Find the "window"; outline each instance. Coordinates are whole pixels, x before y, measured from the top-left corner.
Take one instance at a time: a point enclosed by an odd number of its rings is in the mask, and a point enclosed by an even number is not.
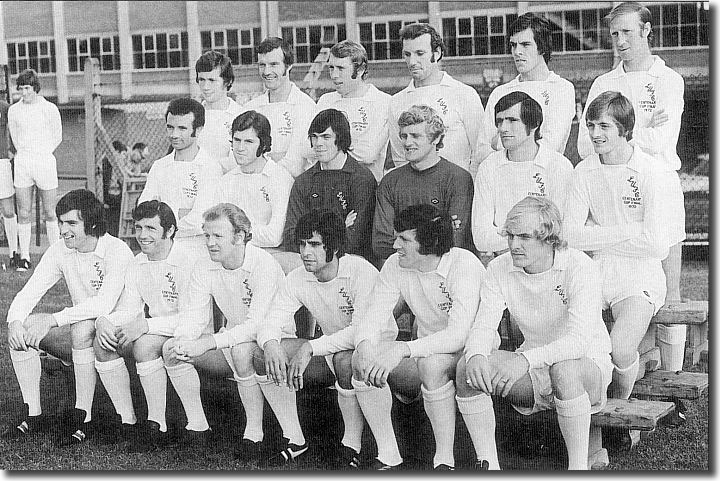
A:
[[[506,38],[507,29],[518,16],[514,14],[507,15],[462,17],[443,18],[443,38],[446,49],[446,55],[453,56],[491,55],[509,53]]]
[[[384,22],[363,22],[359,23],[360,42],[367,51],[369,60],[377,60],[398,59],[402,59],[402,42],[400,38],[400,31],[402,27],[409,24],[421,22],[426,23],[428,19],[416,19],[414,20],[392,20]]]
[[[546,12],[536,12],[546,17],[552,25],[552,37],[553,51],[562,52],[569,52],[603,50],[612,50],[609,28],[605,25],[604,18],[609,12],[609,7],[599,9],[590,9]]]
[[[202,51],[214,50],[222,53],[230,57],[231,61],[234,65],[251,65],[257,61],[256,45],[262,40],[260,27],[249,29],[230,29],[207,31],[201,31],[201,41]]]
[[[678,4],[668,4],[648,6],[652,16],[652,23],[655,37],[654,45],[658,47],[702,46],[709,45],[709,10],[705,2],[686,2]]]
[[[188,54],[188,39],[187,32],[174,32],[172,33],[140,34],[132,34],[133,65],[135,69],[174,68],[189,67]]]
[[[52,73],[56,72],[56,68],[55,45],[54,40],[46,39],[20,42],[13,42],[7,43],[8,59],[8,63],[11,75],[15,75],[30,67],[39,73]]]
[[[119,38],[116,34],[115,36],[93,36],[81,38],[67,38],[68,54],[68,64],[70,72],[80,72],[84,70],[85,60],[90,57],[99,59],[101,70],[120,70],[120,57]]]
[[[336,43],[346,39],[346,31],[344,23],[335,25],[316,25],[296,27],[290,26],[286,27],[282,27],[282,38],[288,42],[293,46],[295,54],[295,61],[298,63],[310,63],[314,61],[322,47],[330,47]]]

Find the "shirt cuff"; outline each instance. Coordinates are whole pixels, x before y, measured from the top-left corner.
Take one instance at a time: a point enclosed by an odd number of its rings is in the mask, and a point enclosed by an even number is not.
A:
[[[63,311],[59,311],[61,312],[54,313],[53,316],[58,326],[59,327],[70,324],[71,323],[68,315],[63,314]]]
[[[530,369],[535,369],[544,367],[546,364],[544,361],[541,348],[536,348],[526,351],[519,352],[527,359]]]
[[[232,336],[229,331],[226,331],[213,334],[214,339],[218,350],[219,350],[231,347],[234,343]]]
[[[415,339],[417,340],[407,341],[406,343],[410,351],[410,358],[422,358],[427,357],[431,355],[430,351],[426,345],[426,343],[421,342],[421,339]]]
[[[318,338],[310,340],[309,343],[312,349],[313,356],[325,356],[330,354],[329,347],[326,336],[322,336]]]

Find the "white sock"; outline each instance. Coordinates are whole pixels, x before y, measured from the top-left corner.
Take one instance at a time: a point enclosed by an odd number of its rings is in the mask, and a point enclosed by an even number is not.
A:
[[[257,442],[262,441],[264,437],[263,426],[263,421],[264,397],[254,373],[249,376],[244,378],[236,377],[237,387],[246,417],[246,425],[243,437],[252,441]]]
[[[144,393],[148,408],[148,413],[147,420],[158,422],[161,432],[167,432],[166,417],[167,374],[162,358],[158,358],[150,361],[136,363],[136,368]]]
[[[364,426],[364,417],[354,389],[343,389],[336,381],[335,388],[338,394],[337,399],[344,425],[344,435],[341,444],[351,448],[359,454],[361,450],[362,434]]]
[[[476,457],[478,461],[486,460],[489,464],[489,470],[500,470],[495,439],[496,422],[492,398],[488,395],[483,393],[472,397],[456,397],[457,404],[472,440],[476,453]]]
[[[27,351],[18,351],[10,349],[10,354],[11,360],[19,385],[24,403],[28,404],[29,410],[28,416],[36,416],[42,413],[40,398],[41,363],[38,351],[34,349],[30,349]]]
[[[383,388],[368,386],[363,382],[353,378],[352,382],[358,402],[375,438],[378,451],[377,459],[389,466],[395,466],[401,464],[403,459],[399,451],[391,417],[392,395],[387,385]]]
[[[264,396],[267,400],[277,419],[282,429],[284,437],[288,439],[290,444],[295,444],[301,447],[306,442],[300,425],[297,410],[296,397],[296,393],[283,385],[278,386],[266,375],[261,376],[256,374],[256,378]]]
[[[635,361],[630,365],[622,369],[615,365],[614,367],[612,388],[612,397],[622,399],[628,399],[632,392],[639,367],[639,355],[637,355]]]
[[[30,258],[31,223],[24,224],[22,223],[18,223],[18,235],[20,255],[23,259],[29,260]]]
[[[591,404],[587,392],[573,399],[567,400],[554,399],[558,419],[558,423],[566,445],[568,453],[568,470],[588,470],[588,464],[589,432],[590,431],[591,413],[590,415]]]
[[[657,324],[656,344],[660,350],[661,364],[663,370],[672,371],[677,371],[682,370],[684,361],[685,347],[687,333],[687,329],[686,325],[665,325]],[[667,340],[673,341],[671,343],[663,342]]]
[[[57,220],[53,221],[45,221],[45,224],[48,241],[50,245],[57,241],[60,237],[60,232],[58,222]]]
[[[17,218],[18,217],[14,216],[10,218],[4,217],[3,219],[5,232],[8,242],[8,246],[9,254],[11,257],[13,252],[18,252],[18,227]]]
[[[456,412],[455,391],[455,386],[453,381],[449,381],[446,385],[432,391],[426,390],[424,386],[421,387],[424,403],[424,408],[432,426],[436,445],[436,451],[433,462],[434,467],[443,464],[454,467],[454,456],[453,452],[454,442]]]
[[[80,350],[72,349],[72,357],[74,368],[76,401],[75,407],[86,411],[86,417],[84,422],[88,423],[91,419],[91,412],[94,396],[97,376],[96,374],[94,349],[92,347]]]
[[[127,424],[136,424],[137,420],[132,402],[130,387],[130,380],[124,358],[120,357],[113,360],[104,362],[96,360],[95,367],[100,378],[114,406],[116,411],[121,417],[122,423]]]
[[[167,373],[177,394],[180,399],[184,409],[188,422],[185,429],[195,431],[207,431],[209,427],[203,408],[200,395],[200,382],[198,374],[195,368],[190,364],[186,363],[182,363],[175,366],[166,366]]]

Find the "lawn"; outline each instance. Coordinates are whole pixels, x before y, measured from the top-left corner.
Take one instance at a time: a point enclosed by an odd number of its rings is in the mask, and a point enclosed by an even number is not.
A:
[[[0,469],[9,470],[229,470],[258,469],[258,465],[246,465],[232,459],[232,451],[244,426],[244,415],[237,392],[229,381],[204,379],[202,392],[211,426],[215,432],[214,447],[207,452],[167,449],[150,454],[126,454],[120,445],[94,438],[78,448],[56,449],[46,435],[36,435],[22,443],[0,440]],[[665,424],[643,437],[641,444],[630,453],[610,452],[610,470],[708,470],[708,393],[698,400],[685,402],[688,422],[677,426]],[[334,391],[317,389],[305,392],[298,396],[298,406],[304,430],[312,449],[296,467],[303,470],[333,470],[333,451],[342,436],[342,423]],[[515,426],[498,423],[499,456],[503,469],[561,470],[565,462],[564,447],[559,439],[556,425],[538,426],[532,438],[539,439],[533,451],[518,452],[511,443],[529,437]],[[393,409],[400,448],[410,469],[426,468],[432,459],[433,442],[429,424],[418,402],[408,406],[395,402]],[[23,405],[12,369],[7,348],[7,328],[3,321],[0,331],[0,424],[4,425],[16,417]],[[682,281],[682,297],[695,300],[708,300],[708,272],[707,249],[686,250]],[[67,393],[72,393],[72,373],[68,367],[43,374],[41,389],[44,413],[58,413],[70,406]],[[5,318],[11,299],[31,274],[0,271],[0,315]],[[456,432],[456,462],[458,467],[470,466],[473,456],[472,445],[459,415]],[[54,311],[70,303],[65,286],[60,282],[42,300],[36,311]],[[102,385],[98,380],[93,418],[108,420],[115,413]],[[184,424],[184,416],[176,395],[170,387],[168,410],[170,430],[180,430]],[[266,405],[265,426],[267,448],[273,452],[280,440],[279,428]],[[367,461],[371,459],[374,444],[366,426],[363,449]],[[145,414],[144,399],[138,389],[134,394],[140,420]]]

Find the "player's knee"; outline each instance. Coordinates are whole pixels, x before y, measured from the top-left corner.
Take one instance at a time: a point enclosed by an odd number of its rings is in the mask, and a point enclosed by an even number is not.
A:
[[[354,351],[348,350],[335,353],[333,357],[333,365],[335,372],[336,379],[341,388],[346,389],[352,389],[352,384],[351,380],[353,375],[353,368],[352,364],[353,354]]]
[[[445,385],[455,377],[455,364],[449,361],[449,355],[432,355],[428,357],[419,359],[417,363],[420,376],[423,386],[428,390],[435,390]]]
[[[477,393],[466,381],[467,378],[466,373],[466,365],[464,355],[459,360],[456,367],[456,373],[455,377],[456,381],[456,392],[458,396],[463,397],[468,397]]]
[[[118,353],[111,351],[109,351],[102,347],[96,337],[93,341],[93,348],[95,355],[96,360],[102,362],[106,362],[111,361],[119,357]]]
[[[360,364],[359,357],[357,351],[353,351],[351,358],[351,366],[352,374],[355,379],[359,381],[363,381],[363,374],[360,369],[359,362]]]
[[[164,343],[162,347],[162,355],[165,365],[170,366],[175,366],[181,363],[181,361],[178,361],[172,354],[173,347],[175,346],[175,339],[170,338]]]
[[[250,342],[246,343],[243,343],[236,345],[231,348],[231,356],[235,369],[240,377],[247,377],[255,373],[254,362],[255,358],[254,354],[259,348],[255,342]]]
[[[582,370],[580,362],[573,360],[562,361],[552,365],[549,370],[549,375],[555,396],[560,399],[569,399],[577,396],[583,388],[581,376]]]
[[[71,340],[73,349],[84,349],[92,347],[95,336],[94,320],[84,320],[76,323],[71,326]]]
[[[265,358],[264,353],[262,349],[258,349],[253,352],[252,359],[252,365],[255,372],[259,375],[266,375],[267,373],[265,366]]]
[[[152,342],[148,336],[142,335],[132,343],[132,354],[136,362],[145,362],[153,360],[160,357],[162,346],[158,346],[158,342]]]

